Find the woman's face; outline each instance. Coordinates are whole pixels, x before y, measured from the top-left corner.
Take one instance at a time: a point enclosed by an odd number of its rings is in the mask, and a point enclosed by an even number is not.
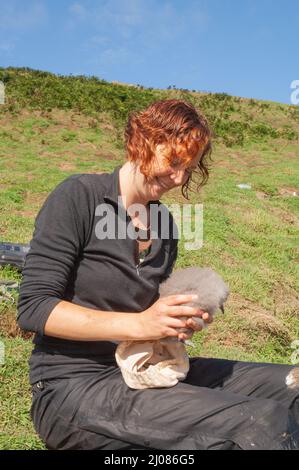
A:
[[[177,161],[167,162],[167,148],[163,143],[156,146],[155,156],[151,170],[151,174],[148,181],[144,185],[150,199],[159,199],[162,194],[178,186],[181,186],[185,183],[192,172],[196,168],[201,156],[202,151],[199,151],[195,158],[192,159],[188,164]]]

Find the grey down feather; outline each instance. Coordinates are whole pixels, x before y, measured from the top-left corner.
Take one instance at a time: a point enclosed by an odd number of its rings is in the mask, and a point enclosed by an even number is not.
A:
[[[190,268],[184,268],[174,271],[167,280],[160,284],[159,289],[160,297],[163,297],[175,294],[195,294],[198,296],[198,300],[190,302],[186,305],[197,307],[204,311],[209,313],[213,317],[219,308],[224,314],[224,304],[228,297],[229,293],[229,288],[225,283],[219,274],[210,268],[188,267]],[[207,325],[200,317],[193,317],[204,329]],[[181,331],[186,331],[186,329],[182,329]]]

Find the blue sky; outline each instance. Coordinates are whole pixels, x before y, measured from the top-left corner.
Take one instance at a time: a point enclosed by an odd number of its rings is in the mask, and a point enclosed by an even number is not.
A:
[[[167,88],[170,84],[177,87],[215,92],[225,92],[233,95],[281,102],[290,104],[291,82],[299,79],[299,0],[175,0],[171,1],[159,0],[0,0],[0,66],[25,66],[61,74],[75,74],[94,75],[109,81],[117,81],[157,88]]]

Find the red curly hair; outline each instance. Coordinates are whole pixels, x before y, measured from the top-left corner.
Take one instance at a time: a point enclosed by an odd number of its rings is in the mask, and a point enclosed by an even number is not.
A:
[[[191,190],[192,177],[192,173],[197,173],[200,177],[200,181],[196,188],[197,192],[207,181],[209,176],[209,169],[207,160],[211,155],[212,151],[211,138],[211,132],[207,121],[203,114],[196,110],[193,105],[183,100],[170,99],[157,101],[141,112],[132,112],[129,117],[125,130],[125,138],[128,160],[139,164],[141,172],[148,178],[151,174],[151,166],[155,153],[155,147],[159,144],[166,144],[168,150],[167,163],[175,166],[178,162],[182,164],[187,164],[194,159],[200,150],[202,150],[202,154],[197,166],[197,169],[192,172],[187,180],[182,187],[182,194],[188,200],[188,191]]]

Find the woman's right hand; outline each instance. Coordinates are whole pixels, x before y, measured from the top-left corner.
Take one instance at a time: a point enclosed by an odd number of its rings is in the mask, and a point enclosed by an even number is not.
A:
[[[188,328],[186,321],[191,317],[202,317],[202,311],[197,308],[184,305],[197,299],[197,295],[172,295],[160,298],[150,307],[137,315],[140,322],[140,335],[142,340],[155,340],[167,337],[178,337],[178,339],[183,340],[189,339],[192,335],[178,331],[182,328]]]

